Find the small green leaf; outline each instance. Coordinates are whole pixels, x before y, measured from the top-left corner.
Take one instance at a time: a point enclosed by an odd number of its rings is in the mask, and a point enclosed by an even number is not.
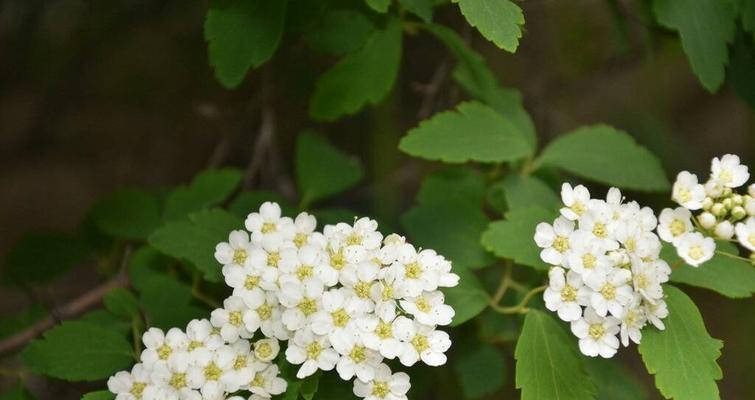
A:
[[[366,3],[369,7],[377,12],[382,13],[386,13],[388,10],[390,6],[391,2],[391,0],[365,0]]]
[[[110,195],[97,203],[92,210],[92,218],[96,225],[104,232],[115,237],[130,239],[146,239],[151,232],[161,223],[160,211],[157,199],[153,196],[143,191],[132,189],[122,189]]]
[[[664,321],[665,325],[664,332],[651,327],[643,329],[643,337],[638,349],[649,372],[655,375],[655,384],[665,398],[684,399],[719,399],[719,393],[716,381],[722,379],[722,372],[716,361],[721,356],[722,341],[712,338],[707,331],[699,311],[690,298],[677,288],[668,285],[664,288],[669,315]]]
[[[164,254],[172,257],[189,261],[203,273],[206,280],[213,282],[220,282],[222,277],[220,264],[214,259],[215,246],[221,242],[227,242],[229,233],[233,230],[243,229],[243,223],[239,218],[221,209],[211,209],[190,215],[189,221],[170,222],[159,228],[149,237],[150,245]]]
[[[169,194],[166,200],[164,216],[167,221],[183,219],[190,213],[202,210],[221,203],[231,195],[241,182],[242,176],[241,172],[235,169],[228,168],[224,169],[203,171],[194,178],[191,185],[187,187],[179,187]]]
[[[576,350],[576,341],[574,337],[566,332],[559,323],[547,314],[538,310],[530,309],[525,318],[524,324],[515,350],[516,368],[516,387],[522,390],[521,400],[559,399],[564,400],[583,400],[594,399],[596,394],[596,388],[585,371],[580,358]]]
[[[26,347],[22,354],[24,364],[34,372],[52,377],[73,381],[89,381],[107,378],[114,373],[130,366],[134,361],[134,355],[130,343],[119,333],[86,322],[68,321],[45,332],[43,339],[39,339],[32,342]]]
[[[0,339],[6,338],[15,334],[30,326],[47,315],[48,314],[44,307],[38,304],[35,304],[27,309],[16,314],[5,316],[0,320]]]
[[[115,288],[106,294],[103,299],[105,308],[116,316],[126,319],[130,319],[139,315],[139,305],[137,300],[131,292],[123,288]]]
[[[433,0],[399,0],[399,4],[403,7],[408,11],[416,15],[421,19],[426,22],[430,22],[432,20],[433,8]]]
[[[191,320],[207,314],[206,310],[192,304],[192,291],[189,286],[167,275],[159,275],[151,278],[144,286],[139,295],[150,325],[163,329],[168,329],[172,327],[184,327]]]
[[[353,10],[329,10],[311,29],[306,32],[305,39],[310,47],[314,50],[330,54],[339,55],[356,51],[363,46],[367,39],[374,30],[374,24],[363,13]]]
[[[377,29],[370,36],[362,48],[345,56],[333,67],[322,75],[316,82],[315,90],[310,101],[310,115],[315,119],[325,121],[333,121],[343,116],[356,113],[366,105],[379,103],[389,92],[393,86],[397,76],[401,57],[402,37],[400,23],[394,18],[390,18],[384,29]]]
[[[558,209],[561,203],[559,196],[543,181],[533,176],[522,176],[515,174],[511,174],[505,178],[502,182],[505,199],[507,204],[510,209],[521,208],[531,206],[539,206],[549,210]]]
[[[442,288],[445,295],[445,303],[453,307],[455,311],[451,326],[458,326],[480,314],[489,304],[490,298],[477,277],[473,272],[465,268],[453,268],[453,272],[460,276],[459,284],[451,288]]]
[[[109,391],[105,390],[101,390],[103,391],[97,391],[88,393],[83,395],[81,399],[82,400],[111,400],[115,399],[115,395]]]
[[[506,360],[497,348],[488,344],[483,344],[473,349],[465,349],[456,362],[454,366],[462,390],[466,399],[476,399],[497,392],[505,383],[507,371]]]
[[[455,111],[446,111],[438,113],[429,119],[422,121],[419,126],[411,130],[400,140],[399,149],[413,156],[431,160],[438,160],[450,163],[463,163],[468,161],[491,162],[502,162],[516,160],[527,156],[532,149],[521,131],[514,125],[492,109],[478,102],[472,101],[460,104]]]
[[[516,4],[509,0],[458,0],[461,12],[464,16],[469,24],[477,28],[484,38],[492,42],[500,48],[512,53],[516,51],[522,34],[522,25],[524,25],[524,17],[522,11]]]
[[[673,269],[670,280],[676,282],[709,289],[731,298],[747,298],[752,296],[755,291],[755,269],[750,263],[730,258],[716,253],[712,259],[696,268],[686,264]],[[682,262],[672,245],[666,244],[663,249],[662,256],[671,265]],[[727,242],[720,241],[716,242],[717,250],[733,254],[739,253],[737,247]]]
[[[355,158],[344,153],[330,144],[319,135],[309,132],[304,132],[299,135],[297,140],[296,161],[297,181],[300,192],[301,203],[303,207],[351,188],[355,184],[363,178],[364,172],[360,162]]]
[[[580,128],[558,137],[548,144],[534,165],[548,165],[558,167],[576,175],[602,183],[628,189],[642,191],[664,191],[669,189],[670,185],[658,158],[645,148],[638,145],[631,136],[610,126],[599,124]]]
[[[688,0],[653,0],[653,10],[659,23],[667,28],[679,31],[682,46],[689,60],[693,70],[708,91],[715,92],[723,82],[725,77],[725,66],[728,61],[728,44],[733,41],[736,27],[736,12],[731,2],[719,0],[696,0],[692,3]]]
[[[597,400],[644,400],[648,399],[648,395],[643,385],[637,379],[629,369],[624,367],[615,360],[605,359],[598,357],[594,358],[586,357],[582,359],[585,367],[597,389]]]
[[[14,285],[27,285],[48,282],[53,280],[75,265],[85,260],[90,250],[86,243],[80,238],[69,234],[57,232],[34,232],[25,235],[12,247],[7,256],[3,273],[4,281]]]
[[[465,268],[480,268],[491,264],[495,259],[480,246],[480,236],[488,223],[488,218],[482,210],[481,205],[484,194],[484,184],[480,175],[468,170],[450,170],[429,176],[423,184],[417,197],[418,204],[402,216],[401,221],[402,225],[415,244],[427,248],[431,248],[453,262],[456,267]]]
[[[14,386],[9,390],[1,394],[0,395],[0,400],[33,400],[33,397],[31,395],[23,385],[19,384]]]
[[[209,64],[215,68],[215,77],[227,88],[237,87],[243,80],[248,70],[259,66],[271,58],[277,48],[282,35],[287,1],[283,0],[270,1],[264,0],[212,0],[208,11],[204,27],[204,36],[208,44]]]
[[[552,223],[558,212],[553,210],[548,210],[538,206],[532,206],[510,210],[506,215],[505,220],[491,222],[481,238],[481,242],[484,247],[499,257],[513,260],[519,264],[530,266],[540,270],[547,270],[548,266],[540,258],[540,250],[534,241],[536,225],[542,222]]]

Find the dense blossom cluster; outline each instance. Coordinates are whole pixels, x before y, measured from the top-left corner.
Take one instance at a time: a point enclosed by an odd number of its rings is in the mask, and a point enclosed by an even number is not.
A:
[[[698,266],[711,258],[715,250],[715,243],[712,237],[724,240],[732,240],[735,236],[738,242],[753,254],[755,250],[755,183],[748,186],[748,193],[740,194],[734,190],[745,185],[750,177],[748,167],[741,164],[738,155],[727,154],[719,158],[714,158],[711,163],[711,173],[706,183],[699,183],[697,176],[684,170],[678,174],[672,190],[672,199],[681,206],[674,209],[664,209],[660,215],[659,235],[665,241],[672,243],[681,257],[690,265]],[[694,218],[692,212],[699,212]]]
[[[649,323],[660,329],[665,329],[662,319],[668,315],[662,286],[671,272],[669,265],[660,258],[661,241],[654,232],[658,221],[652,210],[635,202],[624,203],[619,189],[611,188],[605,200],[591,198],[588,189],[581,185],[574,187],[565,183],[560,194],[564,205],[553,224],[539,223],[534,238],[541,251],[542,260],[553,266],[549,272],[549,284],[544,293],[546,308],[556,312],[561,319],[571,323],[571,330],[578,339],[581,352],[589,356],[613,357],[621,344],[628,346],[630,341],[640,343],[642,328]]]
[[[393,373],[383,359],[398,359],[404,366],[411,366],[420,361],[431,366],[444,365],[451,342],[447,333],[436,329],[440,325],[450,325],[455,310],[444,303],[444,294],[437,289],[458,285],[459,276],[451,272],[451,263],[431,249],[418,250],[399,235],[382,236],[374,219],[362,218],[351,224],[326,225],[322,232],[316,232],[316,218],[303,212],[294,219],[282,216],[278,204],[268,202],[246,218],[244,230],[230,232],[228,243],[219,243],[214,257],[222,264],[225,281],[234,291],[221,308],[214,310],[209,321],[192,321],[185,333],[173,328],[166,334],[151,328],[144,336],[145,349],[141,361],[130,373],[122,372],[110,379],[109,388],[121,399],[226,399],[239,399],[238,391],[252,392],[250,399],[263,399],[286,391],[286,382],[278,376],[278,367],[272,363],[279,351],[279,341],[286,341],[285,360],[299,367],[295,377],[301,379],[320,371],[336,370],[342,380],[354,380],[354,394],[370,400],[403,400],[410,387],[409,376],[404,372]]]

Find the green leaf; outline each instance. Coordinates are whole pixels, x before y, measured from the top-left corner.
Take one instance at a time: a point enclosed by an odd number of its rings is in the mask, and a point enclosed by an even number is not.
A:
[[[507,205],[510,209],[521,208],[531,206],[539,206],[549,210],[558,209],[561,203],[559,196],[544,182],[538,178],[533,176],[522,176],[515,174],[511,174],[502,181],[503,190]]]
[[[300,193],[301,203],[303,208],[314,202],[342,192],[350,188],[363,178],[364,172],[359,160],[341,151],[330,144],[321,136],[311,132],[304,132],[299,135],[297,140],[296,161],[297,182]]]
[[[536,225],[542,222],[552,223],[559,212],[552,210],[548,210],[538,206],[531,206],[522,208],[514,209],[507,213],[505,220],[491,222],[481,238],[481,242],[484,247],[499,257],[513,260],[518,264],[530,266],[540,270],[547,270],[548,266],[540,258],[540,250],[534,241]]]
[[[585,367],[597,389],[597,400],[644,400],[648,399],[648,395],[642,383],[638,381],[631,371],[623,366],[615,360],[599,358],[584,357],[583,360]]]
[[[424,21],[429,23],[432,19],[433,9],[433,4],[432,0],[399,0],[399,4],[403,7],[408,11],[416,15]]]
[[[82,400],[111,400],[115,399],[115,395],[109,391],[105,390],[101,390],[103,391],[97,391],[88,393],[83,395],[81,399]]]
[[[150,278],[161,273],[172,260],[160,253],[154,248],[147,245],[139,248],[135,251],[130,258],[128,268],[128,272],[130,280],[136,290],[142,290],[143,287]]]
[[[165,219],[169,221],[183,219],[189,214],[193,212],[202,210],[221,203],[233,193],[241,182],[242,176],[241,172],[236,169],[227,168],[216,170],[207,170],[200,173],[194,178],[190,186],[179,187],[169,194],[166,200],[164,215]]]
[[[189,221],[170,222],[155,231],[149,238],[149,244],[162,253],[172,257],[188,261],[204,274],[205,279],[212,282],[220,282],[222,277],[220,264],[214,259],[215,246],[221,242],[227,242],[228,236],[232,230],[243,229],[243,223],[239,218],[221,209],[212,209],[189,215]]]
[[[610,126],[599,124],[580,128],[558,137],[548,144],[534,165],[548,165],[558,167],[576,175],[602,183],[628,189],[642,191],[664,191],[669,189],[670,185],[658,158],[645,148],[638,145],[631,136]]]
[[[192,291],[190,287],[174,278],[164,275],[159,275],[151,278],[145,285],[140,294],[140,298],[150,325],[163,329],[168,329],[172,327],[183,327],[191,320],[207,314],[206,310],[192,304]]]
[[[755,292],[755,269],[750,263],[730,258],[716,253],[712,259],[698,267],[693,267],[686,264],[673,269],[670,280],[676,282],[712,290],[731,298],[750,298]],[[673,265],[678,262],[683,262],[672,245],[665,244],[663,249],[662,256],[668,263]],[[737,247],[727,242],[717,241],[717,250],[733,254],[738,254]]]
[[[512,53],[516,51],[522,34],[522,26],[525,22],[522,10],[510,0],[459,0],[459,5],[461,12],[464,16],[469,24],[477,28],[484,38],[492,42],[500,48]]]
[[[740,30],[737,34],[732,50],[731,58],[727,73],[728,81],[738,96],[750,104],[751,108],[755,109],[755,79],[752,79],[752,71],[755,71],[755,34],[751,37]],[[753,11],[755,15],[755,2],[746,2]]]
[[[47,315],[47,312],[44,307],[38,304],[35,304],[27,309],[16,314],[5,316],[0,320],[0,339],[2,339],[13,335],[27,328]]]
[[[460,276],[459,284],[455,287],[442,289],[445,295],[445,303],[453,307],[455,311],[455,315],[450,326],[458,326],[480,314],[489,304],[490,298],[477,277],[473,272],[465,268],[458,268],[454,267],[452,271]]]
[[[204,36],[208,44],[209,63],[215,70],[215,75],[219,82],[227,88],[237,87],[243,80],[248,70],[259,66],[271,58],[277,48],[282,35],[287,1],[283,0],[270,1],[264,0],[212,0],[208,11],[204,27]]]
[[[354,114],[368,104],[377,104],[387,95],[393,86],[397,76],[401,57],[402,35],[400,23],[394,18],[390,18],[384,29],[377,29],[370,36],[362,48],[343,57],[336,65],[326,72],[317,80],[314,92],[310,101],[310,114],[315,120],[332,121],[346,115]]]
[[[488,344],[483,344],[473,349],[466,349],[459,357],[454,366],[462,391],[467,399],[476,399],[497,392],[505,383],[507,371],[506,360],[497,348]]]
[[[745,30],[751,33],[754,41],[755,39],[755,2],[749,1],[743,1],[741,7],[742,25]]]
[[[92,218],[96,225],[104,232],[115,237],[130,239],[146,239],[151,232],[161,223],[160,211],[157,199],[146,192],[134,189],[122,189],[110,195],[97,203],[92,210]]]
[[[130,343],[119,333],[86,322],[68,321],[45,332],[43,339],[34,340],[25,349],[22,354],[24,364],[34,372],[52,377],[73,381],[89,381],[107,378],[114,373],[130,366],[134,361],[134,355]]]
[[[317,392],[319,387],[319,381],[322,374],[315,374],[308,377],[301,381],[301,385],[299,389],[299,393],[304,400],[312,400]]]
[[[708,91],[713,92],[717,90],[723,82],[725,77],[725,66],[728,61],[728,52],[727,45],[733,41],[736,27],[736,11],[730,2],[719,0],[653,0],[653,10],[659,23],[667,28],[679,31],[682,45],[694,72]]]
[[[649,372],[655,375],[655,384],[665,398],[686,399],[719,399],[719,392],[715,381],[722,379],[722,372],[716,361],[721,356],[722,341],[712,338],[707,331],[699,311],[690,298],[677,288],[668,285],[664,287],[669,314],[664,321],[666,330],[660,331],[651,327],[645,329],[638,349]]]
[[[139,315],[139,305],[137,300],[131,292],[123,288],[115,288],[106,294],[103,299],[105,308],[116,316],[126,319],[130,319]]]
[[[86,243],[79,237],[64,233],[56,232],[33,232],[23,236],[10,250],[5,261],[5,267],[3,273],[4,281],[14,285],[26,285],[42,283],[51,281],[70,268],[86,259],[90,250]]]
[[[547,314],[531,308],[526,315],[522,331],[515,350],[516,368],[516,387],[522,390],[521,400],[539,399],[579,400],[594,399],[596,394],[596,388],[585,371],[580,358],[576,350],[576,341],[574,337],[566,332],[559,323]]]
[[[427,248],[431,248],[453,262],[454,266],[464,268],[480,268],[491,264],[495,259],[480,246],[480,237],[488,222],[488,218],[482,210],[481,205],[484,194],[484,184],[479,174],[466,170],[451,170],[429,176],[423,184],[417,197],[418,204],[403,215],[401,219],[402,225],[415,244]]]
[[[310,47],[314,50],[330,54],[339,55],[356,51],[365,43],[367,39],[374,29],[374,24],[363,13],[352,10],[329,10],[305,35],[305,39]]]
[[[33,398],[31,395],[23,385],[17,384],[7,391],[1,394],[0,395],[0,400],[32,400]]]
[[[446,111],[438,113],[429,119],[422,121],[419,126],[411,130],[400,140],[399,149],[413,156],[431,160],[438,160],[450,163],[463,163],[468,161],[491,162],[502,162],[520,159],[530,154],[532,149],[520,130],[516,126],[489,107],[475,101],[461,103],[455,111]]]
[[[104,309],[95,309],[86,313],[76,320],[77,321],[92,324],[120,334],[124,337],[130,333],[132,328],[132,322],[119,317]]]
[[[521,94],[516,89],[502,88],[492,72],[486,65],[483,57],[472,49],[468,47],[463,39],[451,29],[441,25],[430,24],[423,26],[446,45],[458,61],[453,77],[464,89],[469,95],[486,103],[518,128],[534,152],[537,140],[533,121],[523,106]]]
[[[382,13],[386,13],[388,10],[390,6],[391,2],[391,0],[365,0],[366,3],[369,7],[377,12]]]

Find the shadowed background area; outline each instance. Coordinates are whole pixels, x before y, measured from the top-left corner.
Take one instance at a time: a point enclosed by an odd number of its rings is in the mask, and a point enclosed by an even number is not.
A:
[[[233,166],[246,169],[258,145],[262,125],[272,126],[273,137],[264,143],[270,154],[259,167],[260,177],[246,182],[248,187],[274,190],[290,198],[294,196],[293,160],[295,136],[306,128],[324,133],[334,145],[360,158],[368,174],[360,186],[330,203],[377,217],[396,227],[399,215],[409,208],[429,164],[410,159],[396,149],[399,138],[428,114],[450,108],[465,98],[447,75],[454,61],[439,43],[421,32],[405,38],[400,81],[382,104],[331,125],[310,122],[306,110],[315,79],[333,63],[334,58],[313,54],[298,35],[285,36],[277,56],[262,68],[251,72],[242,86],[230,92],[218,85],[208,64],[202,27],[207,6],[205,2],[127,0],[104,2],[77,0],[5,0],[0,3],[0,257],[4,257],[24,234],[39,231],[75,232],[95,200],[119,187],[134,186],[160,191],[185,182],[206,166]],[[521,3],[527,22],[519,50],[513,56],[491,45],[470,28],[452,6],[438,8],[435,18],[460,32],[485,58],[503,84],[520,90],[543,143],[582,124],[604,122],[626,131],[660,157],[667,172],[686,169],[706,177],[710,157],[737,152],[746,164],[755,167],[755,112],[726,84],[715,94],[706,93],[692,72],[677,37],[647,21],[647,9],[635,2],[588,0],[559,1],[529,0]],[[725,341],[721,364],[725,378],[720,384],[722,398],[741,399],[755,392],[750,373],[755,367],[753,299],[734,301],[706,291],[684,287],[699,306],[711,335]],[[56,282],[26,290],[0,288],[0,320],[38,301],[51,306],[60,305],[100,282],[96,272],[107,266],[94,258],[62,273]],[[76,398],[91,385],[73,386],[28,376],[29,386],[42,398]],[[620,353],[655,398],[659,398],[633,346]],[[670,204],[664,196],[628,193],[629,197],[659,209]],[[4,371],[18,366],[13,360],[0,361]],[[40,261],[55,262],[55,255],[39,254]],[[509,383],[513,380],[513,358],[509,358]],[[12,380],[0,375],[0,390]],[[514,392],[490,398],[517,398]]]

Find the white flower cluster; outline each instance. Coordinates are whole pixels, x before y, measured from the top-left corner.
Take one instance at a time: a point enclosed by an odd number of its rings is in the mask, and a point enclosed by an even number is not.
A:
[[[727,154],[719,158],[712,159],[710,178],[703,184],[698,182],[697,176],[687,171],[683,171],[678,174],[672,190],[672,199],[681,206],[674,209],[664,209],[659,216],[660,224],[658,232],[662,239],[673,244],[684,261],[693,266],[698,266],[711,258],[715,250],[715,242],[710,236],[724,240],[732,240],[735,235],[739,243],[751,252],[755,252],[755,183],[748,186],[748,193],[740,194],[733,190],[746,184],[750,176],[747,165],[741,165],[739,156]],[[695,230],[695,224],[699,229],[702,233]],[[693,217],[695,210],[700,213]]]
[[[382,236],[375,221],[365,217],[352,224],[326,225],[321,233],[316,231],[316,218],[303,212],[294,219],[282,216],[279,204],[267,202],[246,218],[244,230],[230,232],[228,243],[217,244],[215,257],[223,266],[225,281],[234,291],[221,308],[214,310],[209,321],[193,321],[186,334],[174,329],[164,336],[157,330],[148,331],[144,340],[147,347],[140,363],[129,373],[123,372],[110,379],[110,389],[122,399],[153,399],[153,393],[163,390],[165,394],[156,398],[221,399],[240,390],[251,392],[254,400],[285,392],[285,381],[277,377],[278,369],[271,362],[279,352],[279,341],[286,341],[285,358],[289,363],[300,366],[296,375],[300,380],[318,371],[336,370],[342,380],[354,380],[354,394],[370,400],[405,400],[410,387],[409,376],[404,372],[393,373],[383,359],[397,359],[407,367],[421,361],[430,366],[444,365],[451,342],[448,334],[435,328],[451,323],[455,310],[444,303],[444,295],[438,288],[457,286],[460,277],[451,272],[451,263],[431,249],[418,250],[398,235]],[[249,339],[264,337],[251,345]],[[199,350],[202,356],[192,356]]]
[[[582,185],[574,187],[566,183],[562,185],[561,195],[564,206],[560,211],[561,215],[552,224],[538,223],[534,238],[541,251],[542,260],[553,266],[549,272],[549,285],[544,293],[545,306],[550,310],[557,312],[559,318],[570,323],[573,334],[579,338],[579,348],[586,356],[611,358],[622,344],[628,347],[630,340],[639,344],[642,329],[648,322],[660,329],[666,328],[661,320],[668,315],[662,284],[667,281],[671,270],[667,263],[659,258],[662,244],[654,231],[658,222],[654,213],[649,207],[642,207],[636,202],[623,203],[621,192],[615,188],[609,189],[606,200],[591,199],[589,191]]]
[[[261,400],[285,392],[287,382],[278,376],[278,366],[272,362],[279,352],[279,342],[275,339],[262,339],[252,343],[241,338],[230,343],[223,340],[218,329],[214,328],[207,319],[190,321],[185,331],[173,327],[166,332],[156,328],[149,328],[142,337],[145,348],[140,356],[141,363],[135,364],[130,372],[124,371],[118,372],[108,380],[108,389],[115,394],[117,400],[181,400],[226,399],[228,394],[242,390],[252,393],[250,399]],[[232,396],[231,400],[243,400],[238,396]]]

